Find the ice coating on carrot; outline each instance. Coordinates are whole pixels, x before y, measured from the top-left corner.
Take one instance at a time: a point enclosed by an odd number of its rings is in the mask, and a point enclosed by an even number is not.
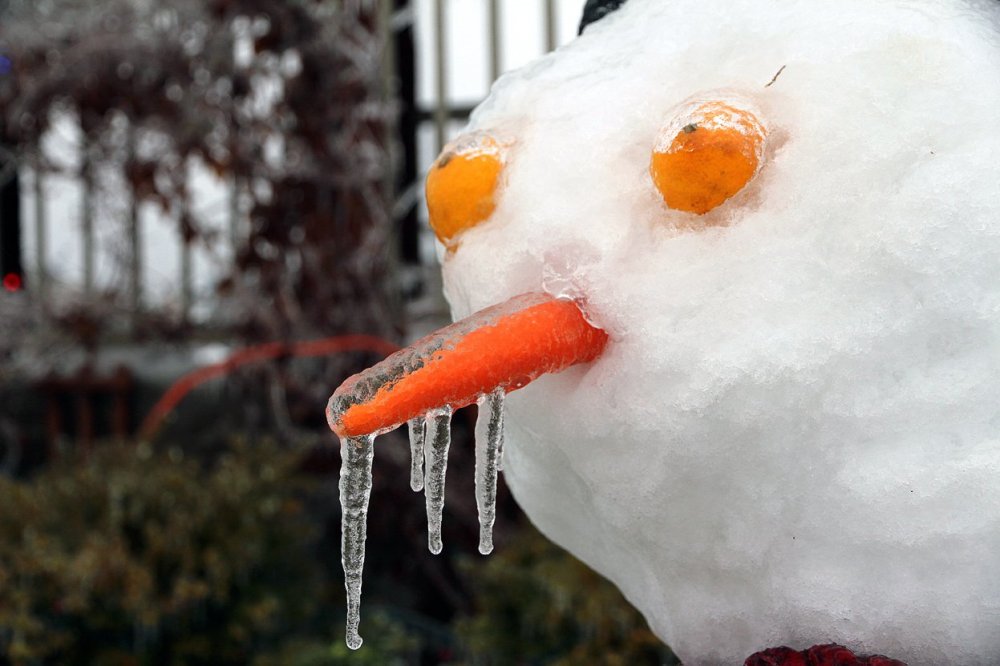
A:
[[[593,360],[603,351],[608,334],[589,323],[576,303],[541,293],[527,293],[481,311],[418,341],[365,371],[346,380],[330,398],[327,413],[330,426],[341,438],[387,431],[402,423],[435,409],[463,407],[500,387],[509,392],[525,385],[542,374],[556,372],[575,364]]]

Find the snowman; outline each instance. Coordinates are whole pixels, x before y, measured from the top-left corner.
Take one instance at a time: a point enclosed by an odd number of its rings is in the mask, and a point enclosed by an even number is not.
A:
[[[344,383],[330,400],[329,421],[343,442],[344,563],[350,599],[348,640],[355,646],[374,435],[409,422],[414,459],[412,485],[426,494],[431,550],[438,550],[451,410],[478,401],[477,487],[486,553],[499,467],[518,503],[545,534],[614,582],[686,664],[735,664],[767,646],[837,643],[859,654],[886,654],[910,664],[1000,664],[1000,129],[1000,3],[971,0],[869,1],[631,0],[587,4],[592,22],[574,42],[499,81],[466,130],[436,161],[426,182],[430,219],[440,244],[446,294],[457,322]]]

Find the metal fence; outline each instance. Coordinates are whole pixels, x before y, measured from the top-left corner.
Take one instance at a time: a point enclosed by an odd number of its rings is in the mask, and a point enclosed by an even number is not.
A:
[[[455,47],[461,45],[451,44],[447,38],[450,0],[433,0],[433,54],[435,77],[435,103],[432,112],[435,130],[436,147],[439,151],[448,139],[448,120],[466,120],[474,105],[456,106],[449,103],[449,65],[455,57]],[[487,16],[485,36],[488,55],[489,81],[495,81],[504,70],[503,31],[501,16],[501,8],[523,7],[523,3],[498,0],[485,0]],[[537,11],[533,12],[535,20],[540,22],[544,36],[544,52],[553,51],[559,44],[556,0],[540,0],[533,3]],[[524,15],[531,16],[532,12]]]
[[[423,174],[443,146],[453,137],[491,84],[507,68],[548,51],[572,38],[583,0],[378,0],[379,31],[384,45],[382,66],[386,97],[399,100],[399,112],[391,182],[385,183],[393,199],[402,265],[425,266],[425,276],[435,271],[432,244],[421,205]],[[55,280],[88,298],[99,281],[111,282],[125,295],[129,311],[169,306],[182,317],[211,318],[216,308],[202,286],[207,272],[218,271],[234,259],[244,235],[249,184],[216,179],[204,188],[212,194],[184,204],[209,210],[201,218],[218,232],[212,249],[194,248],[183,236],[182,225],[168,219],[179,212],[156,213],[128,195],[111,203],[125,220],[124,233],[112,240],[121,248],[121,270],[105,276],[107,251],[99,242],[108,208],[99,204],[101,176],[93,169],[86,145],[76,145],[77,156],[70,155],[58,169],[38,161],[20,164],[20,232],[29,289],[44,301],[52,294]],[[485,67],[484,85],[470,95],[462,65],[472,52]],[[158,243],[157,254],[164,257],[163,246],[174,244],[177,259],[168,262],[150,257],[149,242]],[[66,220],[75,218],[79,228],[70,230]],[[7,178],[15,161],[6,158]]]

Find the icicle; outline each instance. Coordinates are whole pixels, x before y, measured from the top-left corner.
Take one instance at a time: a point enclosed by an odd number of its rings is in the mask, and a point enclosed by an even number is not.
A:
[[[423,417],[418,417],[408,421],[408,426],[411,456],[411,465],[410,484],[411,488],[414,492],[418,492],[422,490],[424,485],[423,472],[425,435],[425,421]]]
[[[479,399],[479,413],[476,426],[475,439],[475,476],[476,498],[479,516],[480,530],[479,552],[484,555],[493,551],[493,529],[496,513],[497,477],[500,449],[503,439],[503,409],[505,392],[503,388],[499,388],[489,395]]]
[[[341,443],[342,464],[339,485],[342,510],[342,561],[348,600],[346,642],[349,648],[358,649],[363,642],[358,632],[363,566],[365,557],[366,519],[372,485],[372,466],[374,450],[374,435],[353,438],[342,438]]]
[[[425,472],[424,487],[428,524],[428,544],[431,553],[438,554],[442,550],[441,527],[445,495],[445,481],[448,451],[450,444],[450,430],[451,408],[428,414],[426,418],[425,445]]]
[[[497,470],[500,472],[504,471],[504,442],[503,429],[502,412],[504,395],[500,395],[500,404],[496,408],[501,411],[500,418],[500,429],[498,437],[499,437],[497,444]]]

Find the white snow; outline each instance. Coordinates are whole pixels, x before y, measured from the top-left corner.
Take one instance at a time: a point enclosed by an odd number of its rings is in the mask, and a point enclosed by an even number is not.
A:
[[[446,291],[456,319],[544,284],[570,285],[588,298],[588,315],[613,335],[605,355],[593,364],[539,380],[507,397],[505,473],[517,499],[540,529],[615,582],[687,664],[737,663],[763,646],[837,641],[863,653],[882,652],[911,664],[1000,664],[1000,315],[1000,3],[947,0],[818,3],[807,0],[632,0],[569,45],[500,81],[469,127],[514,137],[494,218],[467,233],[444,265]],[[647,172],[651,149],[675,105],[710,90],[726,90],[754,101],[771,133],[765,164],[746,190],[702,218],[664,208]]]

